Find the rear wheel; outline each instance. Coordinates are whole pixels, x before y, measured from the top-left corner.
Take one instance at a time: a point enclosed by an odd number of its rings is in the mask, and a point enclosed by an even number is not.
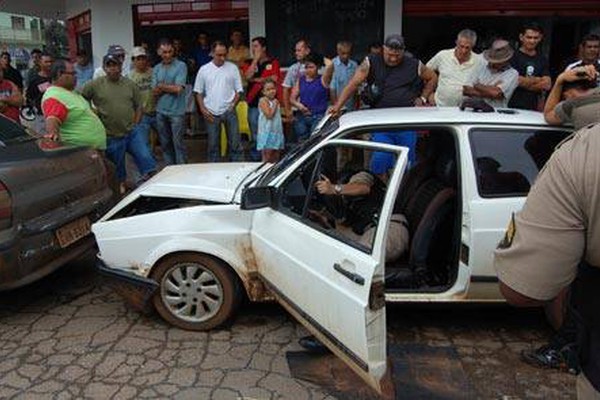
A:
[[[167,258],[159,263],[151,274],[151,278],[158,282],[159,288],[153,298],[153,302],[159,314],[168,322],[180,328],[188,330],[210,330],[223,324],[232,318],[242,298],[239,280],[229,268],[218,261],[206,255],[188,253],[175,255]]]

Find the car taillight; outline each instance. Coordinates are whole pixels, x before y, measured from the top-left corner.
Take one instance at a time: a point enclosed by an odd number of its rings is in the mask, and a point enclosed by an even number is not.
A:
[[[0,181],[0,230],[6,229],[10,227],[12,223],[12,201],[11,196],[8,190],[4,184]]]

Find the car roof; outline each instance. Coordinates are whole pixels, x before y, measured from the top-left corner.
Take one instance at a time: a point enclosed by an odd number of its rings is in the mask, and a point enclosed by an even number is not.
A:
[[[500,109],[489,113],[469,111],[469,110],[462,111],[457,107],[408,107],[404,108],[367,109],[346,113],[340,119],[340,127],[347,128],[359,127],[367,125],[420,124],[483,124],[506,125],[547,125],[541,112],[516,109]],[[502,113],[506,110],[510,113]]]

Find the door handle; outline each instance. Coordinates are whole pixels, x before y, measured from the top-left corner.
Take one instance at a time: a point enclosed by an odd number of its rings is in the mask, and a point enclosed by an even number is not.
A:
[[[349,271],[343,268],[339,263],[335,263],[333,266],[334,270],[335,270],[343,275],[355,283],[362,286],[365,284],[365,278],[355,273]]]

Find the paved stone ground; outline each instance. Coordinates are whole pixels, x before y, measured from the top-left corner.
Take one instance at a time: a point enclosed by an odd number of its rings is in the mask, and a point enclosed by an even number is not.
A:
[[[276,305],[246,305],[233,325],[226,329],[207,333],[192,333],[170,327],[156,316],[144,316],[130,309],[100,281],[93,269],[93,258],[89,257],[79,262],[70,264],[42,281],[16,291],[0,294],[0,398],[47,399],[95,398],[100,399],[162,398],[201,399],[308,399],[312,400],[354,398],[293,377],[286,361],[286,352],[300,350],[296,340],[306,332]],[[574,398],[574,378],[566,374],[535,369],[521,363],[517,355],[521,349],[540,344],[549,333],[540,313],[506,308],[430,308],[406,306],[389,308],[388,316],[390,344],[450,349],[458,355],[454,365],[465,378],[468,386],[462,398],[506,399],[545,398],[549,399]],[[432,384],[450,375],[433,376]]]

